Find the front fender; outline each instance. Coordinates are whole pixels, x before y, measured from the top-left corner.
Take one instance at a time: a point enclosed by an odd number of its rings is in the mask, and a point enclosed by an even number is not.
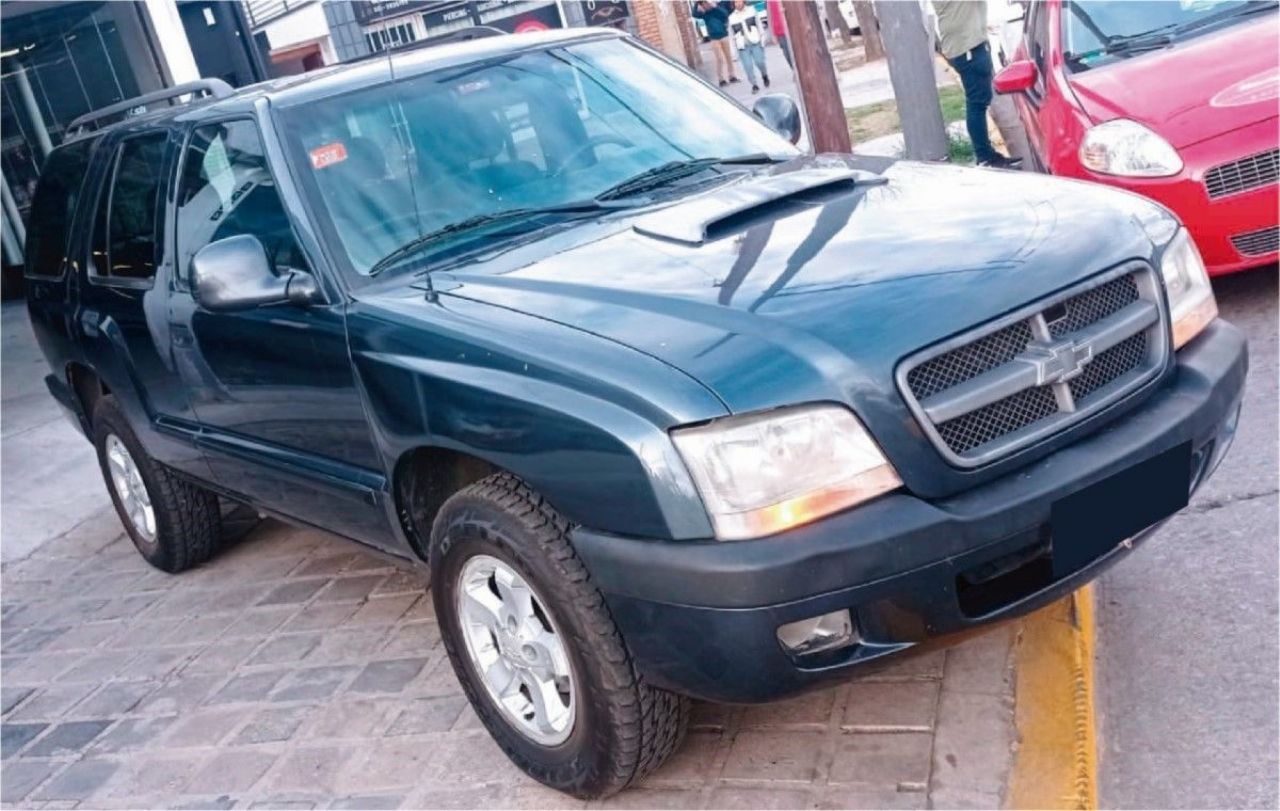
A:
[[[375,434],[391,470],[403,454],[420,447],[438,447],[469,454],[521,477],[575,524],[620,534],[675,539],[710,538],[711,526],[696,490],[666,431],[674,426],[725,415],[724,405],[700,384],[663,362],[589,333],[503,308],[447,296],[429,303],[419,294],[352,304],[347,317],[351,348]]]

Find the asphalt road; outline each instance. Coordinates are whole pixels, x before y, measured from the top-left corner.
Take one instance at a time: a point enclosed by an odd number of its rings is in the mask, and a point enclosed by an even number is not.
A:
[[[1101,579],[1098,591],[1098,707],[1100,715],[1100,804],[1110,808],[1277,808],[1278,658],[1277,544],[1280,531],[1277,503],[1277,270],[1270,268],[1220,280],[1215,286],[1222,315],[1246,331],[1249,340],[1250,370],[1238,436],[1229,456],[1184,512]]]

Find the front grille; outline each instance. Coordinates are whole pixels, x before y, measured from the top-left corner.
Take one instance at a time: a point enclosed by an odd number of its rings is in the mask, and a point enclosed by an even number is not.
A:
[[[1162,306],[1154,274],[1146,264],[1137,264],[1035,305],[1003,322],[981,327],[906,360],[899,369],[900,385],[910,408],[944,456],[961,467],[983,464],[1067,427],[1137,387],[1157,373],[1166,356]]]
[[[1275,252],[1280,249],[1280,227],[1276,226],[1261,229],[1232,236],[1231,241],[1238,252],[1247,256],[1260,256]]]
[[[1206,173],[1205,183],[1209,198],[1215,199],[1277,182],[1280,177],[1280,149],[1272,149],[1242,159],[1214,167]]]

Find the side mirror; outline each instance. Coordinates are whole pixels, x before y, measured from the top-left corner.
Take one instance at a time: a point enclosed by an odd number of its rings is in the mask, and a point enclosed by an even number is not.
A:
[[[800,112],[795,100],[784,94],[767,94],[759,98],[753,105],[752,111],[764,124],[787,139],[793,144],[799,141],[802,129]]]
[[[290,303],[304,306],[319,300],[320,294],[314,278],[304,271],[292,270],[279,276],[273,271],[262,243],[253,235],[238,235],[213,242],[200,249],[192,259],[196,299],[203,308],[217,312],[244,310],[275,303]]]
[[[1033,61],[1024,59],[1012,62],[996,74],[994,78],[994,87],[997,93],[1005,94],[1026,91],[1034,85],[1038,74],[1036,65]]]

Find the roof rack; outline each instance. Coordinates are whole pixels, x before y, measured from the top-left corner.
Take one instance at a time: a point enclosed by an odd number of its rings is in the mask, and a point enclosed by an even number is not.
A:
[[[348,61],[344,64],[360,62],[447,44],[497,36],[506,36],[507,32],[492,26],[476,25],[443,34],[418,40],[400,47],[369,53]]]
[[[234,93],[234,89],[226,81],[215,78],[208,78],[176,85],[119,102],[82,115],[73,120],[68,127],[68,135],[75,135],[92,123],[104,118],[184,95],[206,95],[216,99],[224,98]]]

